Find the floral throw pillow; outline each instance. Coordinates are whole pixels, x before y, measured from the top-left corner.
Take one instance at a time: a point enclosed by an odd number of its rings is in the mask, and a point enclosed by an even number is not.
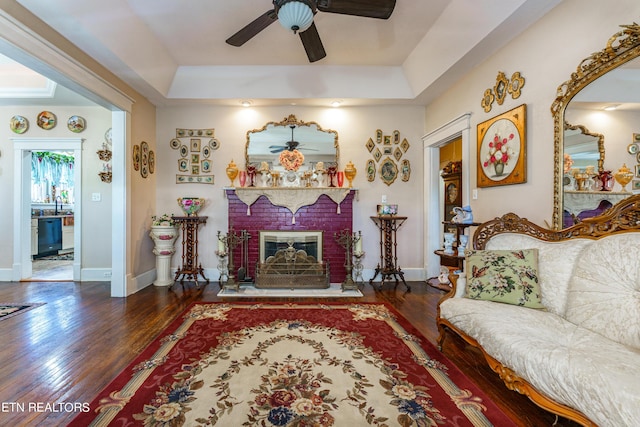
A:
[[[534,308],[545,308],[541,302],[542,295],[538,277],[538,249],[525,249],[523,250],[468,250],[466,254],[467,298],[492,301]]]

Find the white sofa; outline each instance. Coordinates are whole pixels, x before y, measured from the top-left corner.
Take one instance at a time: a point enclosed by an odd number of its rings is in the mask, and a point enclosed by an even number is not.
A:
[[[588,219],[570,228],[557,231],[546,230],[514,214],[508,214],[479,226],[474,235],[474,250],[507,250],[538,249],[538,278],[543,310],[498,302],[469,298],[465,283],[453,284],[453,288],[439,303],[437,322],[440,333],[439,342],[441,347],[447,331],[457,333],[469,343],[480,348],[492,369],[498,373],[508,387],[528,396],[541,407],[587,426],[640,426],[640,195],[622,201],[599,217]],[[473,273],[467,272],[461,282],[473,280]]]

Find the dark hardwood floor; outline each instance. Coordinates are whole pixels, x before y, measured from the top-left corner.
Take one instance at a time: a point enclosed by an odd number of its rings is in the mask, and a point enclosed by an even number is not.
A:
[[[0,287],[0,302],[46,302],[44,305],[0,322],[0,426],[64,426],[74,417],[74,413],[60,411],[63,402],[74,403],[89,402],[144,348],[175,318],[194,301],[222,301],[217,297],[218,285],[213,283],[197,289],[192,284],[176,285],[174,291],[150,286],[127,298],[110,298],[108,282],[1,282]],[[445,341],[444,354],[475,382],[508,414],[521,426],[552,426],[557,417],[540,409],[525,397],[507,389],[495,373],[488,368],[481,355],[450,334]],[[389,302],[420,330],[429,341],[435,344],[437,333],[434,319],[437,301],[443,293],[420,282],[411,282],[412,292],[406,293],[402,285],[385,284],[380,291],[365,285],[363,298],[338,300],[342,302]],[[561,419],[554,425],[568,427],[577,424]],[[43,405],[56,403],[57,407],[32,407],[39,402]],[[275,301],[297,301],[279,298]]]

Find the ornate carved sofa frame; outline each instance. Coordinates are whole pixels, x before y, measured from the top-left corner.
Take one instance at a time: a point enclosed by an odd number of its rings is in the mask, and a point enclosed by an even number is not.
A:
[[[506,330],[505,336],[516,328],[513,322],[523,321],[518,314],[524,314],[524,318],[534,315],[541,318],[547,315],[557,318],[554,322],[561,326],[563,322],[572,328],[584,330],[583,325],[575,325],[566,321],[563,309],[538,310],[488,301],[479,301],[465,298],[462,291],[456,289],[456,278],[452,277],[452,289],[439,301],[436,321],[439,331],[438,342],[441,348],[447,331],[454,332],[471,345],[480,349],[490,366],[500,377],[508,388],[527,396],[540,407],[586,426],[595,426],[599,424],[616,425],[625,425],[631,420],[640,426],[640,409],[627,408],[629,395],[635,402],[640,402],[640,386],[631,385],[631,389],[621,385],[612,388],[611,394],[626,393],[627,404],[621,403],[605,410],[623,412],[624,421],[612,421],[616,415],[610,417],[604,414],[596,424],[594,411],[588,407],[591,402],[582,402],[569,405],[549,396],[549,392],[542,391],[528,380],[522,377],[532,373],[519,374],[497,356],[482,346],[493,348],[493,353],[502,354],[503,358],[510,359],[508,345],[518,346],[518,339],[522,342],[538,340],[545,341],[544,332],[528,339],[526,330],[511,342],[509,337],[505,338],[506,342],[502,342],[502,348],[506,348],[505,352],[497,351],[490,335],[501,332],[499,321],[484,329],[480,323],[492,323],[491,316],[503,316]],[[535,239],[542,246],[557,243],[553,257],[547,256],[550,264],[561,262],[566,252],[558,251],[558,246],[565,248],[575,242],[582,246],[566,256],[567,262],[572,264],[566,269],[566,278],[552,282],[565,282],[568,290],[575,270],[570,266],[582,263],[594,255],[582,251],[607,242],[604,237],[640,231],[640,195],[635,195],[620,202],[600,216],[586,219],[571,227],[560,230],[550,230],[542,228],[515,214],[510,213],[480,225],[474,234],[473,245],[474,249],[504,249],[488,244],[493,238],[504,239],[502,245],[509,239],[519,240],[518,244]],[[618,336],[608,334],[607,325],[603,325],[603,330],[599,330],[594,334],[591,330],[584,332],[595,336],[594,347],[607,347],[610,339],[612,346],[611,353],[625,357],[623,365],[637,368],[640,357],[639,339],[631,337],[632,343],[622,342],[622,346],[616,341],[621,341]],[[562,349],[563,338],[550,337],[549,353],[536,352],[527,363],[534,367],[545,363],[557,370],[561,365],[556,363],[553,356],[562,353],[557,359],[574,357],[579,358],[585,349],[577,349],[575,355],[571,356],[573,348]],[[637,284],[631,284],[631,291],[624,296],[630,299],[631,308],[630,317],[626,317],[626,322],[618,325],[619,329],[625,329],[629,324],[632,334],[639,335],[637,330],[640,326],[640,290]],[[568,378],[558,378],[557,382],[571,382],[570,388],[583,385],[589,378],[573,378],[568,373]],[[620,236],[612,239],[634,242],[640,242],[640,234]],[[630,251],[628,255],[633,265],[629,270],[640,270],[633,258],[638,258],[638,254]],[[494,304],[481,316],[476,315],[482,311],[478,304]],[[602,290],[604,294],[610,287],[610,283],[603,283]],[[526,358],[530,356],[525,352],[513,357]],[[586,358],[596,366],[596,355],[591,361],[587,351]],[[532,318],[529,317],[524,326],[531,327]],[[617,317],[614,308],[608,319]],[[620,365],[620,360],[613,357],[611,362]],[[625,254],[611,254],[612,260]],[[533,383],[541,377],[532,374]],[[609,372],[605,366],[604,371],[598,371],[598,375]],[[543,303],[545,303],[544,286],[542,286]],[[557,379],[552,377],[548,382],[553,384]],[[540,259],[540,267],[544,261],[542,255]],[[548,335],[553,335],[554,331],[552,327]],[[540,329],[548,326],[542,322]],[[562,311],[557,317],[554,311]],[[591,410],[591,416],[584,415]],[[557,383],[549,387],[558,387]],[[540,281],[544,279],[541,272]],[[613,269],[621,269],[613,265]]]

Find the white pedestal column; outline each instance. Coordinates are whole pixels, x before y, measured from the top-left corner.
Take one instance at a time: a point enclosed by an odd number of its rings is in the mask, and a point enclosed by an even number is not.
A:
[[[154,286],[168,286],[172,285],[174,281],[170,274],[170,265],[172,256],[175,251],[174,244],[178,234],[178,229],[174,226],[152,226],[149,234],[155,244],[153,252],[156,256],[156,270],[157,278],[154,282]]]

